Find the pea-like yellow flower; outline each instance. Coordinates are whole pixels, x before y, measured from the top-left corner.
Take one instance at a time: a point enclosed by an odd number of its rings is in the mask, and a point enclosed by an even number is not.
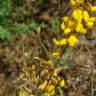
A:
[[[76,31],[79,32],[81,32],[79,31],[83,29],[83,24],[78,22],[77,26],[76,27]]]
[[[88,28],[92,28],[94,26],[94,22],[87,22],[86,25]]]
[[[44,96],[53,96],[55,93],[55,86],[51,85],[47,85],[46,90],[48,92],[44,93]]]
[[[20,90],[18,96],[27,96],[22,92]]]
[[[87,22],[89,19],[89,15],[87,11],[83,11],[83,19]]]
[[[28,96],[36,96],[32,94],[30,95]]]
[[[85,2],[83,1],[85,0],[76,0],[76,2],[80,4]]]
[[[86,33],[87,33],[87,30],[83,28],[83,24],[79,22],[78,23],[75,30],[77,31],[75,32]]]
[[[53,85],[47,85],[46,89],[49,91],[51,91],[55,89],[55,86]]]
[[[60,87],[64,87],[65,83],[65,80],[61,80],[59,84]]]
[[[74,0],[70,0],[71,5],[74,6],[76,5],[76,1]]]
[[[56,44],[58,46],[66,45],[67,43],[67,39],[56,40],[56,38],[52,38],[54,39],[52,40],[54,44]]]
[[[67,34],[71,32],[71,29],[70,28],[66,28],[64,31],[64,34]]]
[[[64,30],[65,28],[65,26],[64,21],[61,25],[61,29]]]
[[[41,63],[44,64],[49,65],[53,65],[53,62],[49,60],[41,60]]]
[[[78,41],[77,37],[75,35],[71,35],[68,39],[68,42],[71,47],[75,47],[74,46]]]
[[[70,17],[66,16],[64,18],[63,16],[63,21],[66,22],[67,22],[69,18]]]
[[[53,83],[56,85],[58,83],[58,79],[57,78],[53,76],[52,79]]]
[[[83,12],[83,17],[85,21],[86,25],[88,28],[92,28],[94,25],[95,20],[96,22],[96,17],[89,17],[89,13],[86,11]]]
[[[45,81],[45,82],[38,86],[39,91],[40,90],[43,90],[45,87],[47,83],[47,81]]]
[[[76,5],[84,3],[84,0],[70,0],[70,4],[73,6],[77,6]]]
[[[60,59],[60,52],[58,51],[54,52],[50,52],[49,55],[58,59]]]
[[[90,17],[88,21],[91,22],[95,22],[96,21],[96,17]]]
[[[81,33],[85,33],[83,34],[87,33],[87,29],[83,28],[82,29],[80,32]]]
[[[24,90],[30,93],[32,92],[32,90],[26,86],[22,87],[24,88]]]
[[[54,96],[55,92],[54,90],[49,92],[44,93],[44,96]]]
[[[73,20],[74,19],[77,21],[81,22],[82,18],[83,18],[82,11],[81,9],[75,9],[72,13]]]
[[[73,20],[69,20],[67,26],[71,28],[73,27],[75,22]]]
[[[92,12],[96,11],[96,6],[91,6],[91,11],[94,11]]]

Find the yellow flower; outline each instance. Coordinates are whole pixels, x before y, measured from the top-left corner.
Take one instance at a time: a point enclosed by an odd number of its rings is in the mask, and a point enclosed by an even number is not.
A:
[[[96,11],[96,6],[91,6],[91,11],[94,11],[92,12]]]
[[[61,29],[64,30],[65,28],[65,26],[64,21],[61,25]]]
[[[44,96],[53,96],[55,93],[55,86],[51,85],[47,85],[46,90],[48,92],[44,93]]]
[[[47,83],[47,81],[45,81],[45,82],[38,86],[39,91],[40,90],[43,90],[45,87]]]
[[[23,79],[22,77],[22,80],[27,81],[28,79],[24,77]]]
[[[53,62],[49,60],[41,60],[41,62],[42,64],[53,65]]]
[[[76,27],[76,31],[79,32],[81,32],[79,31],[83,29],[83,24],[78,22],[77,26]]]
[[[58,76],[58,74],[55,70],[53,74],[55,77]]]
[[[83,17],[86,22],[89,20],[89,15],[87,11],[83,11]]]
[[[87,31],[84,27],[80,32],[81,33],[85,33],[83,34],[87,33]]]
[[[66,22],[68,21],[69,17],[65,16],[67,17],[63,17],[63,21]]]
[[[20,90],[18,96],[24,96],[26,95],[22,92]]]
[[[75,47],[74,46],[78,41],[77,37],[73,35],[72,35],[68,38],[68,42],[71,47]]]
[[[90,17],[88,21],[93,22],[95,22],[96,21],[96,17]]]
[[[24,86],[24,90],[25,90],[30,93],[32,92],[32,90],[26,86]]]
[[[51,80],[55,86],[58,82],[58,78],[54,76],[53,76]]]
[[[71,32],[71,29],[70,28],[66,28],[64,31],[64,34],[67,34]]]
[[[83,17],[82,12],[83,11],[79,9],[75,9],[72,13],[73,20],[74,19],[77,21],[81,22],[81,21]]]
[[[49,91],[47,92],[49,92],[55,89],[55,86],[51,85],[47,85],[46,89]]]
[[[36,67],[35,64],[32,64],[31,68],[32,68],[33,71]]]
[[[58,59],[60,59],[60,52],[58,51],[54,52],[50,52],[49,55]]]
[[[44,93],[44,96],[52,96],[51,93],[46,93],[48,92]]]
[[[78,32],[82,33],[86,33],[87,31],[87,30],[83,28],[83,24],[78,22],[78,23],[75,30]]]
[[[65,80],[61,80],[59,84],[60,87],[64,87],[65,83]]]
[[[31,96],[36,96],[34,95],[30,94],[32,95],[28,95]]]
[[[71,26],[72,28],[75,22],[73,20],[69,20],[68,23],[68,25],[67,26],[71,28]]]
[[[55,92],[54,90],[49,92],[44,93],[44,96],[54,96]]]
[[[92,28],[94,26],[94,22],[87,22],[86,24],[88,28]]]
[[[70,0],[71,5],[74,6],[76,5],[76,1],[74,0]]]
[[[55,56],[60,56],[60,53],[58,52],[54,52],[50,55]]]
[[[66,45],[67,43],[67,39],[55,40],[57,39],[53,38],[53,43],[59,46]]]
[[[85,2],[83,1],[85,0],[76,0],[76,2],[80,4]]]

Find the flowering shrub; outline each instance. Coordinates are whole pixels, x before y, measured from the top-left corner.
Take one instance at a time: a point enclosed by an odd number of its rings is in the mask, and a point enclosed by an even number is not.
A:
[[[31,64],[33,65],[28,67],[27,66],[23,66],[22,69],[22,71],[19,77],[20,79],[20,86],[18,88],[19,91],[17,96],[55,96],[56,94],[56,90],[57,90],[64,87],[65,85],[65,80],[58,75],[58,69],[55,68],[52,61],[48,60],[45,60],[38,57],[35,57],[36,60],[38,60],[40,65],[35,64]],[[60,59],[60,54],[57,52],[55,52],[51,53],[51,52],[48,54],[54,57],[56,57],[56,59]]]
[[[22,73],[24,73],[20,75],[20,78],[21,84],[18,89],[19,89],[18,96],[55,96],[57,95],[56,92],[58,88],[60,88],[64,87],[65,83],[65,82],[64,78],[61,78],[56,71],[56,66],[53,65],[54,61],[54,60],[52,61],[49,57],[48,60],[45,60],[41,58],[37,57],[35,57],[35,61],[36,59],[39,63],[39,65],[34,64],[33,63],[31,67],[23,66],[22,69]],[[95,20],[96,22],[96,17],[91,15],[93,14],[92,13],[96,11],[96,6],[94,6],[87,0],[70,0],[71,14],[68,16],[64,16],[62,19],[61,28],[64,34],[64,38],[60,40],[58,40],[55,38],[53,38],[53,42],[58,46],[68,45],[71,47],[75,47],[73,46],[79,41],[79,37],[77,36],[84,34],[84,35],[87,34],[88,29],[93,28],[94,26]],[[62,56],[60,55],[63,55],[57,52],[51,53],[53,52],[49,52],[48,54],[50,57],[54,57],[57,61],[56,63],[60,64],[58,62],[58,60],[60,60]],[[55,26],[51,27],[54,29],[58,29],[59,25],[58,26],[58,21],[56,21],[56,26],[54,27]],[[65,49],[63,51],[68,47],[65,46]],[[61,53],[63,53],[62,51]]]
[[[64,38],[60,40],[56,40],[56,38],[53,38],[53,42],[57,45],[60,46],[64,45],[69,44],[69,46],[73,47],[78,41],[78,37],[75,35],[80,34],[86,34],[88,29],[89,28],[93,28],[94,24],[95,20],[96,22],[96,17],[92,16],[91,17],[91,13],[96,11],[96,6],[91,6],[93,5],[89,2],[87,1],[89,0],[70,0],[70,5],[73,9],[70,15],[68,16],[64,16],[63,18],[63,22],[61,24],[61,30],[62,28],[64,35],[68,38]]]

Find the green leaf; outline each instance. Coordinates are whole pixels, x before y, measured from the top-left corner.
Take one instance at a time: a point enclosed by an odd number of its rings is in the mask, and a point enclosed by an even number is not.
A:
[[[10,39],[11,37],[11,33],[6,29],[1,26],[0,27],[0,38],[4,40],[6,37],[6,39]]]
[[[11,4],[12,4],[11,0],[0,0],[0,17],[2,17],[9,16],[11,11]]]
[[[55,30],[59,29],[60,25],[60,23],[58,19],[54,19],[52,22],[52,29]]]
[[[28,32],[29,28],[26,24],[22,23],[24,24],[16,24],[15,27],[15,32],[19,34],[25,33]]]

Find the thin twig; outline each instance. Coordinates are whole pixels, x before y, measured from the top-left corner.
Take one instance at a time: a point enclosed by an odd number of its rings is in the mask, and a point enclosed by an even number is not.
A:
[[[38,33],[37,31],[37,37],[41,46],[43,49],[48,59],[49,57],[48,52],[42,41],[40,34],[40,30]],[[36,89],[33,91],[36,91],[38,87],[40,82],[38,82],[37,85]],[[39,76],[42,70],[39,70],[38,74]]]
[[[37,32],[38,39],[40,44],[47,56],[49,58],[48,52],[42,41],[40,36],[40,32]]]

